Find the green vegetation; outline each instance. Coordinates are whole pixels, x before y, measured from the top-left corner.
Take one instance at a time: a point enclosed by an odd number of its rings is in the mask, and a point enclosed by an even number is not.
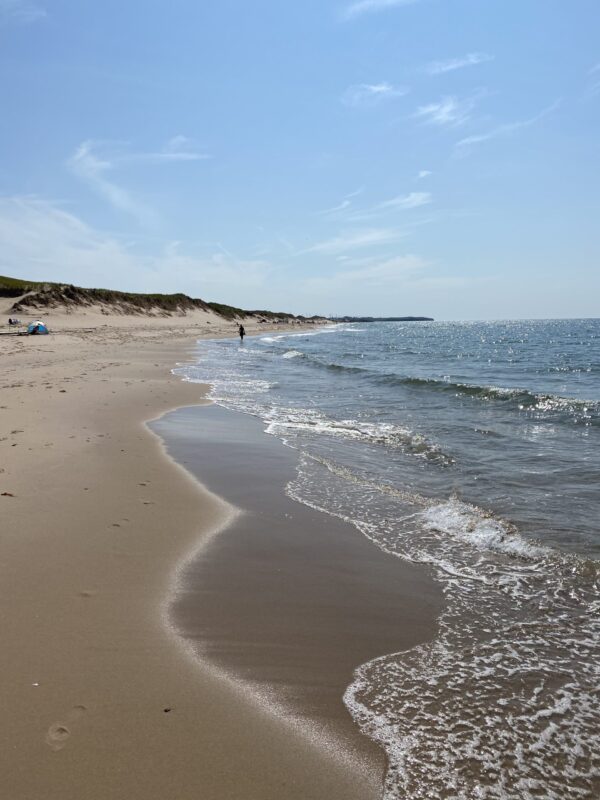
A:
[[[207,306],[214,311],[214,312],[227,319],[233,319],[245,316],[252,313],[239,308],[234,307],[227,305],[214,302],[208,302]]]
[[[193,299],[183,294],[147,294],[123,292],[104,289],[90,289],[61,284],[35,284],[24,282],[16,282],[12,287],[6,284],[6,290],[12,293],[7,296],[12,296],[29,292],[34,292],[14,305],[14,310],[19,311],[24,306],[34,305],[39,308],[50,308],[62,305],[67,307],[101,305],[110,306],[119,313],[144,313],[148,312],[183,313],[188,310],[208,310],[207,304],[198,299]],[[0,281],[0,292],[3,285]]]
[[[246,314],[264,317],[268,319],[281,318],[299,318],[294,315],[284,312],[273,312],[265,310],[252,310],[252,311],[245,312]]]
[[[10,297],[19,296],[26,293],[40,288],[43,284],[39,283],[39,282],[27,281],[0,275],[0,296],[5,297]]]
[[[27,296],[15,303],[12,309],[15,312],[26,311],[30,308],[44,309],[62,306],[70,308],[98,305],[110,308],[112,313],[131,314],[184,314],[188,311],[197,310],[211,311],[226,319],[231,321],[249,316],[261,318],[272,321],[280,319],[284,320],[305,319],[288,313],[263,310],[249,311],[224,304],[192,298],[182,293],[170,294],[152,294],[134,293],[95,288],[84,288],[66,284],[22,280],[0,275],[0,297],[14,297]]]

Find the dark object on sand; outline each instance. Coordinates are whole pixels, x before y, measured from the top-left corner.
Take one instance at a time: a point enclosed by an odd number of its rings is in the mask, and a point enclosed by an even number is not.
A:
[[[26,332],[30,335],[45,335],[49,333],[47,326],[42,322],[38,320],[29,324]]]

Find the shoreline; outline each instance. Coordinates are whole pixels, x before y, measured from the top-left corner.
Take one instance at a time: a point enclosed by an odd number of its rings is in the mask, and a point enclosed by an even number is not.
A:
[[[370,743],[366,746],[376,751],[382,766],[374,778],[373,768],[362,761],[357,764],[352,757],[353,753],[344,751],[339,740],[314,724],[303,714],[290,715],[291,709],[277,699],[223,668],[202,651],[202,645],[186,637],[173,620],[173,607],[184,588],[186,579],[184,574],[194,562],[204,557],[216,538],[226,534],[246,512],[232,504],[221,495],[208,488],[201,479],[169,453],[167,441],[152,428],[171,414],[213,405],[203,403],[168,409],[156,418],[145,422],[149,431],[157,440],[165,458],[202,492],[218,505],[221,516],[211,528],[203,530],[190,549],[176,561],[168,576],[167,582],[168,588],[160,605],[162,623],[173,641],[174,647],[182,652],[195,670],[203,671],[227,688],[232,695],[246,705],[263,722],[280,727],[282,735],[298,738],[298,746],[313,752],[318,761],[330,761],[330,768],[342,774],[348,771],[350,779],[339,794],[340,800],[354,797],[379,799],[383,785],[385,755],[378,746],[366,739],[352,722],[357,737]],[[338,798],[338,791],[330,786],[328,797]],[[262,793],[255,798],[263,798]]]
[[[2,500],[6,529],[2,542],[3,655],[3,761],[0,786],[5,794],[27,800],[131,798],[198,797],[290,798],[359,797],[351,778],[325,753],[316,751],[275,720],[240,704],[230,689],[184,657],[163,625],[164,593],[173,567],[198,544],[198,537],[221,523],[222,504],[164,457],[156,437],[148,435],[146,423],[171,409],[202,403],[198,385],[184,383],[169,371],[194,345],[200,331],[179,330],[165,343],[165,332],[146,329],[139,335],[112,328],[64,332],[62,336],[2,341],[7,367],[2,388],[3,451]]]
[[[241,690],[252,702],[278,716],[329,752],[364,782],[363,797],[380,797],[385,769],[384,751],[361,733],[342,701],[356,669],[364,662],[392,651],[409,649],[433,636],[441,599],[425,569],[403,563],[378,549],[351,525],[292,500],[285,492],[285,484],[295,476],[298,454],[265,433],[263,424],[249,416],[214,405],[179,409],[164,416],[151,427],[164,440],[168,454],[233,509],[241,509],[219,531],[219,536],[203,541],[198,549],[183,561],[172,590],[170,618],[177,633],[186,643],[191,655]]]

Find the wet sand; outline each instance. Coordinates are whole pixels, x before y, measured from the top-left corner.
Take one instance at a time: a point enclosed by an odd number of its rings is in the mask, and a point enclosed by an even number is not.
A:
[[[285,484],[294,477],[297,453],[263,431],[263,425],[257,419],[215,406],[177,409],[151,425],[166,443],[168,453],[206,486],[241,512],[230,525],[204,545],[180,571],[169,615],[176,630],[188,641],[202,662],[208,660],[216,669],[252,695],[259,706],[274,708],[294,727],[319,744],[327,746],[336,758],[361,774],[365,797],[378,797],[385,765],[381,750],[359,733],[341,699],[356,667],[377,656],[406,649],[433,637],[442,599],[428,572],[382,552],[349,524],[296,502],[285,496]]]

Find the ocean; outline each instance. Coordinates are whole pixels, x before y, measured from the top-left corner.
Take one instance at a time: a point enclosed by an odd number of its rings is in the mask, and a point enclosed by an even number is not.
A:
[[[343,699],[359,728],[386,751],[388,762],[384,798],[591,798],[600,796],[600,568],[600,320],[537,320],[533,321],[342,324],[310,331],[273,333],[237,340],[204,340],[198,344],[197,363],[176,369],[185,379],[209,383],[215,403],[262,419],[267,432],[298,452],[298,471],[285,490],[292,499],[352,523],[374,546],[404,561],[427,565],[444,591],[445,605],[434,641],[405,652],[384,654],[358,665]]]

